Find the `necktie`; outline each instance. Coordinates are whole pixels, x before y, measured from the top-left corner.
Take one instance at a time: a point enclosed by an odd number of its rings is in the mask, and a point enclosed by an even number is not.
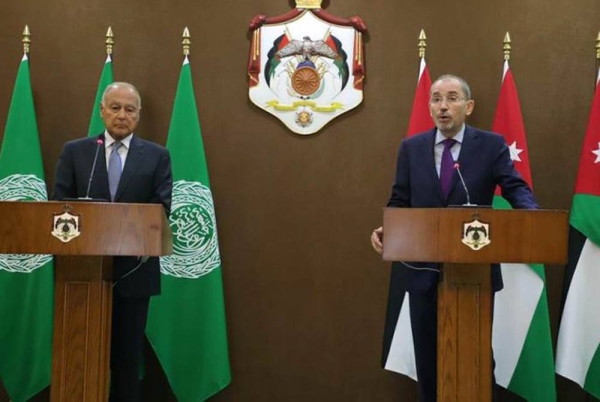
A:
[[[449,194],[451,189],[452,179],[454,172],[454,160],[452,156],[451,151],[452,146],[457,142],[453,139],[446,139],[442,141],[444,147],[441,160],[440,175],[441,188],[445,198],[447,198]]]
[[[122,171],[122,162],[118,152],[119,148],[123,145],[120,141],[115,141],[112,146],[113,147],[109,157],[108,172],[109,187],[111,198],[111,200],[114,200],[117,190]]]

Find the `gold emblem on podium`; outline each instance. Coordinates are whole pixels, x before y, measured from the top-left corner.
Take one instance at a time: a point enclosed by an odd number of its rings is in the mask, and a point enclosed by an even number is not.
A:
[[[63,213],[58,213],[54,214],[51,234],[63,242],[66,243],[77,237],[81,234],[80,229],[80,215],[70,214],[71,206],[65,204]]]
[[[475,215],[472,221],[463,223],[462,239],[461,242],[469,247],[473,250],[478,251],[491,243],[490,234],[490,224],[482,222],[478,220],[478,215],[476,218]]]

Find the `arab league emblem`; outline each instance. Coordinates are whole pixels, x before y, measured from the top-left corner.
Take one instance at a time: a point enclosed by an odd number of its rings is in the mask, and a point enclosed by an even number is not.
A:
[[[474,250],[477,251],[491,243],[490,236],[490,225],[487,223],[483,223],[476,218],[470,222],[463,223],[462,243]]]
[[[65,206],[65,212],[61,214],[54,214],[53,223],[53,229],[51,234],[63,242],[66,243],[77,237],[81,234],[80,229],[80,215],[74,215],[69,212],[70,208],[69,206]]]
[[[359,17],[345,19],[333,16],[321,9],[321,0],[296,0],[296,8],[284,15],[275,17],[257,16],[251,21],[250,28],[253,33],[248,67],[250,100],[257,106],[278,118],[294,133],[305,135],[316,133],[333,119],[359,105],[363,98],[363,82],[365,74],[362,34],[367,29]]]
[[[47,201],[47,194],[46,185],[44,181],[35,175],[29,174],[13,174],[0,180],[0,200],[5,201]],[[16,273],[30,273],[45,266],[52,261],[53,256],[48,254],[0,254],[0,271]]]
[[[170,217],[170,224],[173,235],[173,254],[160,257],[161,274],[180,278],[195,279],[205,275],[220,267],[221,261],[218,247],[217,226],[211,189],[199,182],[180,180],[176,180],[173,185],[172,209]]]

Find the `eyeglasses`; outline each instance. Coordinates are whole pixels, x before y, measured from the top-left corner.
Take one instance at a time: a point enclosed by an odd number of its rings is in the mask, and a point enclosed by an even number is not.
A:
[[[437,106],[441,104],[445,101],[448,105],[454,105],[461,101],[465,100],[465,98],[463,98],[456,96],[452,95],[448,97],[435,96],[430,99],[430,103]]]

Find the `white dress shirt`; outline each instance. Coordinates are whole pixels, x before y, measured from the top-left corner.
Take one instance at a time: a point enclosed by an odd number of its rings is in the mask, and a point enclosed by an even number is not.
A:
[[[434,155],[436,170],[439,178],[441,167],[441,162],[444,146],[441,142],[447,139],[438,129],[436,133],[434,149]],[[459,132],[452,138],[457,141],[451,148],[451,153],[454,161],[457,161],[459,156],[463,140],[464,138],[465,126],[464,123],[462,127]]]

